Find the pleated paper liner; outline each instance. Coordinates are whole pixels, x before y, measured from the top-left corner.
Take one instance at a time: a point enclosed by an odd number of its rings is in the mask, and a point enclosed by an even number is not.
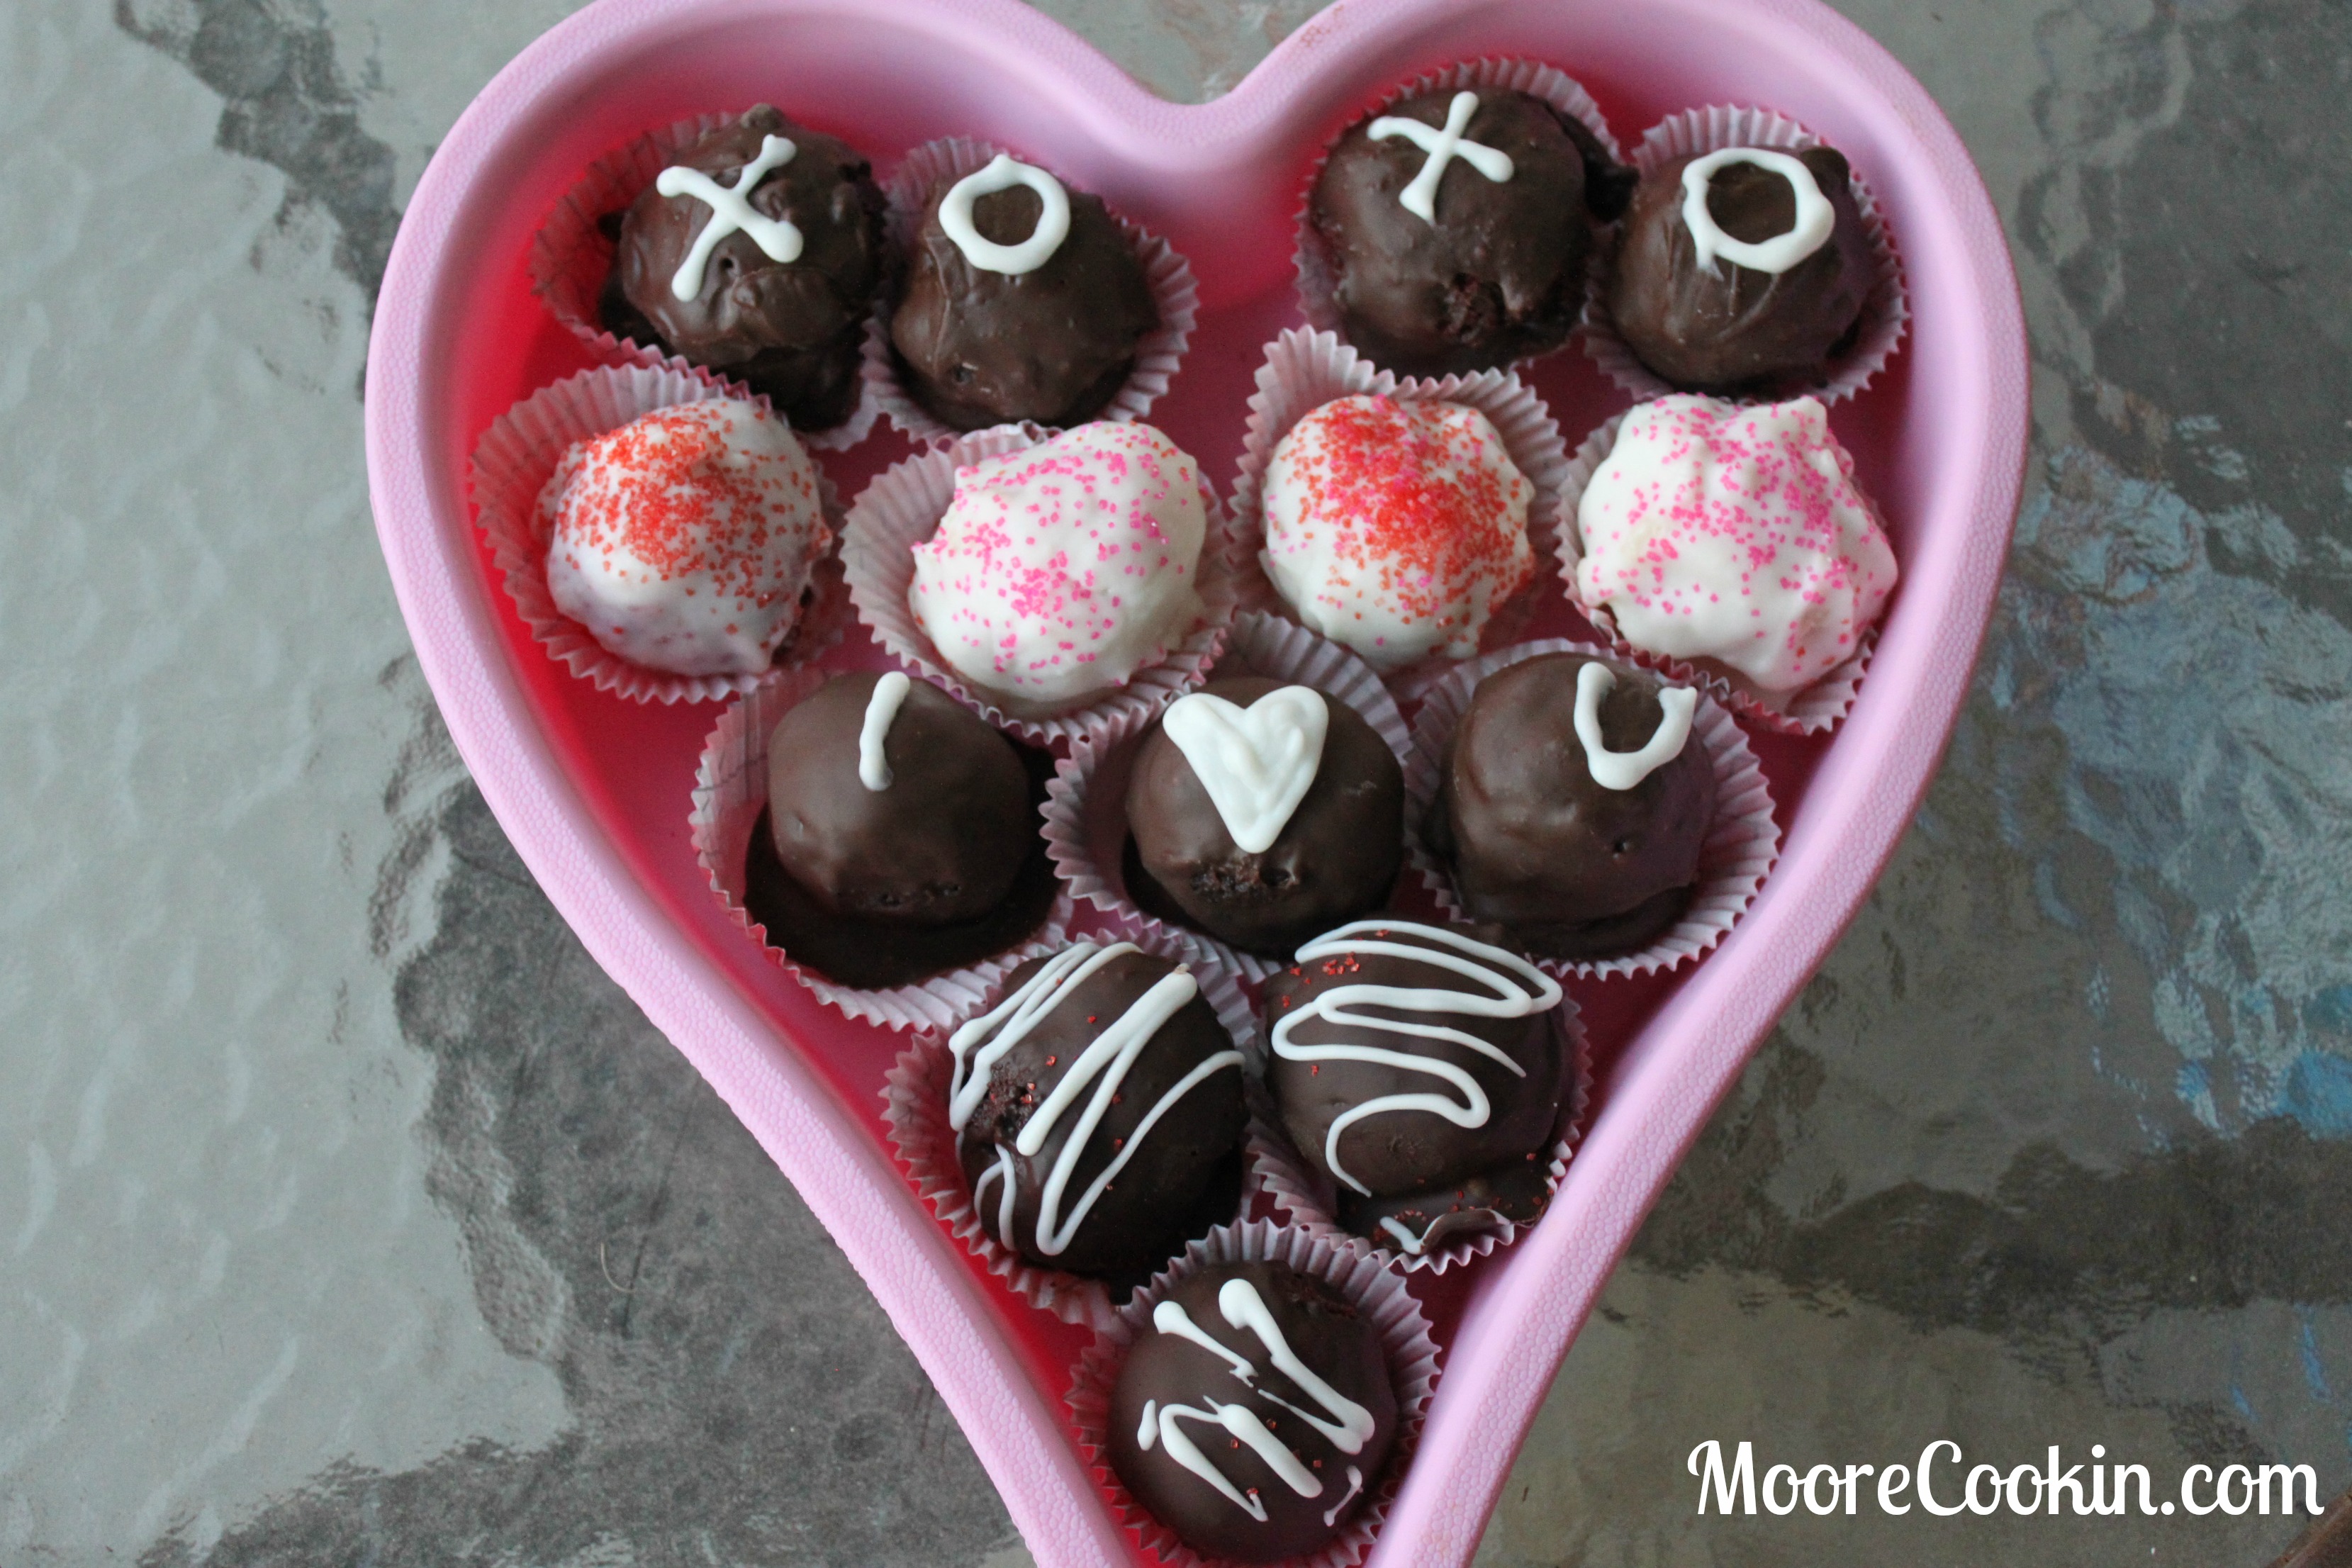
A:
[[[768,804],[767,742],[783,714],[827,682],[827,672],[803,668],[780,673],[763,681],[721,712],[700,757],[689,823],[694,848],[714,892],[739,929],[761,946],[770,960],[825,1004],[856,1020],[896,1030],[943,1029],[978,1005],[1024,960],[1057,951],[1064,943],[1073,908],[1067,894],[1056,890],[1034,928],[1008,941],[1001,952],[917,982],[876,989],[845,985],[800,963],[770,941],[768,931],[746,909],[746,862],[754,832]]]
[[[1198,289],[1188,261],[1160,237],[1113,210],[1111,216],[1140,262],[1160,315],[1160,325],[1141,339],[1129,377],[1093,419],[1121,423],[1143,420],[1177,373],[1197,319]],[[958,179],[983,169],[1003,149],[960,136],[924,143],[908,152],[887,184],[886,245],[895,257],[911,257],[917,226],[931,189],[940,178]],[[889,319],[897,302],[888,290],[866,331],[860,370],[868,399],[888,417],[893,426],[919,445],[951,441],[963,433],[934,416],[904,383],[889,338]]]
[[[1625,416],[1620,414],[1594,431],[1582,444],[1567,468],[1557,513],[1546,531],[1556,546],[1559,576],[1570,603],[1610,641],[1614,654],[1677,683],[1694,686],[1762,729],[1790,735],[1822,735],[1833,731],[1852,708],[1875,647],[1876,628],[1867,628],[1858,640],[1856,653],[1813,684],[1791,694],[1768,693],[1723,666],[1699,666],[1685,660],[1637,648],[1624,639],[1607,607],[1582,604],[1577,574],[1583,552],[1578,518],[1580,502],[1594,475],[1609,456]]]
[[[1313,1552],[1285,1561],[1285,1568],[1352,1568],[1368,1554],[1412,1459],[1437,1375],[1438,1351],[1426,1318],[1406,1287],[1406,1280],[1369,1249],[1268,1221],[1254,1221],[1213,1231],[1123,1305],[1080,1359],[1067,1400],[1077,1431],[1080,1454],[1130,1538],[1169,1568],[1214,1568],[1135,1500],[1111,1467],[1108,1455],[1108,1421],[1113,1390],[1130,1347],[1151,1330],[1151,1310],[1201,1269],[1234,1261],[1280,1262],[1330,1285],[1376,1327],[1386,1352],[1398,1407],[1397,1438],[1381,1472],[1365,1489],[1364,1500],[1328,1544]]]
[[[1619,145],[1598,105],[1581,85],[1554,66],[1529,59],[1492,58],[1462,62],[1420,77],[1382,95],[1347,123],[1339,136],[1360,121],[1385,112],[1400,101],[1427,94],[1467,89],[1518,92],[1538,100],[1591,132],[1612,161],[1623,161]],[[1325,244],[1311,220],[1312,195],[1339,136],[1335,135],[1318,153],[1303,183],[1295,222],[1296,295],[1308,327],[1345,337],[1336,300],[1337,273]],[[1516,363],[1524,363],[1545,355],[1535,355]],[[1596,233],[1595,256],[1601,245]]]
[[[1528,514],[1529,540],[1537,557],[1531,584],[1492,612],[1480,637],[1481,651],[1492,651],[1516,640],[1542,600],[1541,585],[1549,572],[1559,500],[1567,479],[1570,459],[1562,435],[1544,402],[1512,372],[1492,371],[1433,379],[1402,378],[1380,369],[1329,331],[1289,329],[1266,346],[1250,402],[1245,439],[1233,487],[1232,529],[1240,577],[1240,601],[1245,607],[1298,620],[1272,583],[1265,566],[1265,479],[1277,445],[1303,417],[1327,403],[1350,395],[1389,396],[1403,403],[1446,402],[1475,408],[1495,426],[1508,458],[1533,487]],[[1409,700],[1455,661],[1435,654],[1383,678],[1402,697]]]
[[[1203,478],[1201,492],[1207,521],[1195,584],[1204,613],[1160,663],[1137,671],[1128,683],[1067,710],[1054,712],[1023,710],[1010,700],[969,685],[945,663],[913,616],[908,601],[915,567],[912,547],[932,537],[953,498],[958,470],[985,458],[1041,444],[1050,434],[1035,425],[995,426],[915,454],[875,478],[851,507],[844,538],[843,557],[849,594],[858,614],[882,647],[992,722],[1034,744],[1061,751],[1118,724],[1147,721],[1178,697],[1202,684],[1223,649],[1234,608],[1234,574],[1224,510]]]
[[[570,446],[614,431],[655,410],[728,398],[751,403],[779,420],[767,399],[698,368],[679,363],[592,368],[541,389],[495,419],[476,446],[469,466],[469,486],[481,528],[511,600],[536,640],[575,676],[632,701],[715,701],[754,688],[766,674],[683,676],[646,668],[608,651],[581,625],[557,608],[545,577],[548,524],[539,510],[540,496]],[[814,571],[800,621],[779,651],[778,663],[785,668],[811,662],[842,637],[849,618],[846,587],[833,557],[845,529],[845,517],[831,479],[812,458],[817,472],[820,505],[833,538]]]
[[[1253,1182],[1290,1225],[1308,1234],[1362,1246],[1402,1271],[1442,1273],[1507,1246],[1542,1216],[1521,1224],[1490,1210],[1480,1211],[1491,1223],[1431,1248],[1411,1249],[1386,1234],[1366,1237],[1337,1223],[1337,1185],[1315,1169],[1286,1134],[1269,1095],[1260,1095],[1252,1121],[1249,1147]],[[1544,1156],[1548,1161],[1545,1209],[1556,1194],[1581,1132],[1593,1083],[1590,1050],[1579,1011],[1572,999],[1566,999],[1549,1016],[1569,1060],[1569,1081],[1556,1138]]]
[[[1819,386],[1792,384],[1743,401],[1777,401],[1808,394],[1832,406],[1859,394],[1880,374],[1899,346],[1908,324],[1907,297],[1900,258],[1884,214],[1858,169],[1851,174],[1850,185],[1878,269],[1860,315],[1855,342],[1832,364],[1828,377]],[[1631,161],[1644,179],[1672,159],[1740,146],[1797,152],[1823,143],[1797,121],[1761,108],[1713,105],[1671,116],[1648,131]],[[1598,249],[1588,280],[1583,339],[1587,356],[1620,388],[1643,402],[1678,390],[1646,367],[1625,342],[1606,302],[1622,235],[1621,230]]]
[[[1057,763],[1044,810],[1047,852],[1069,893],[1099,911],[1109,928],[1139,942],[1173,942],[1194,960],[1257,982],[1287,962],[1246,952],[1205,932],[1145,911],[1127,888],[1125,795],[1136,752],[1157,713],[1128,716],[1073,750]],[[1314,688],[1356,710],[1381,735],[1410,774],[1412,741],[1396,704],[1370,668],[1344,648],[1277,616],[1245,612],[1235,619],[1226,653],[1213,673],[1217,679],[1252,675]]]
[[[940,1220],[989,1270],[1030,1304],[1066,1321],[1105,1331],[1113,1321],[1109,1288],[1101,1280],[1037,1265],[1002,1243],[975,1207],[957,1152],[957,1136],[948,1119],[953,1065],[949,1026],[926,1031],[903,1049],[887,1076],[883,1094],[885,1118],[893,1145],[917,1190]],[[1231,974],[1199,963],[1190,963],[1202,993],[1246,1058],[1244,1078],[1255,1077],[1261,1054],[1255,1010]],[[998,1005],[1008,987],[1001,977],[953,1022],[957,1025]],[[1174,944],[1129,937],[1146,950],[1181,963],[1189,957]],[[1097,933],[1093,939],[1106,945],[1122,939],[1115,933]],[[1239,1201],[1245,1209],[1249,1187],[1245,1174]]]
[[[701,139],[736,121],[738,113],[715,112],[687,119],[644,133],[593,162],[558,202],[533,239],[528,263],[531,289],[558,321],[603,363],[649,368],[700,368],[656,345],[618,338],[604,325],[599,303],[614,260],[614,245],[600,226],[603,219],[626,211],[660,174]],[[881,410],[861,385],[860,397],[845,423],[818,431],[795,431],[814,450],[842,451],[866,438]]]
[[[1691,732],[1711,762],[1717,788],[1715,818],[1700,854],[1698,884],[1689,908],[1669,931],[1635,952],[1600,960],[1536,959],[1548,974],[1591,979],[1666,972],[1692,962],[1719,943],[1748,909],[1777,858],[1780,837],[1767,782],[1745,734],[1728,710],[1702,690]],[[1525,643],[1459,667],[1430,689],[1415,719],[1413,759],[1406,772],[1407,814],[1416,826],[1425,817],[1437,795],[1443,756],[1478,683],[1493,673],[1545,654],[1570,653],[1607,659],[1616,658],[1612,649],[1555,638]],[[1446,866],[1416,837],[1412,851],[1421,879],[1450,920],[1470,924]]]

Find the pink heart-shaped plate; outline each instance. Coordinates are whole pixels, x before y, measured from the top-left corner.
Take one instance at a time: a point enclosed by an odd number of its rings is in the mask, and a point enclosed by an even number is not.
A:
[[[1532,1415],[1598,1289],[1712,1106],[1861,902],[1925,789],[1955,718],[1992,602],[2022,476],[2028,369],[2017,289],[1996,215],[1958,140],[1920,87],[1868,37],[1814,0],[1348,0],[1307,22],[1226,98],[1192,108],[1150,97],[1069,32],[1008,0],[600,0],[534,43],[485,89],[443,142],[404,216],[375,318],[366,391],[368,455],[380,537],[417,652],[457,746],[515,847],[591,952],[730,1102],[839,1241],[954,1410],[1041,1563],[1097,1565],[1137,1560],[1076,1453],[1062,1398],[1085,1335],[1013,1297],[930,1217],[886,1151],[878,1091],[897,1041],[824,1010],[741,938],[709,891],[688,839],[688,792],[714,707],[635,705],[597,693],[544,656],[513,613],[470,519],[464,483],[470,447],[509,405],[586,362],[530,292],[525,262],[534,229],[588,162],[651,126],[767,100],[890,163],[925,139],[963,133],[1024,150],[1171,240],[1199,274],[1202,319],[1182,374],[1153,416],[1222,482],[1232,473],[1261,346],[1294,321],[1291,224],[1303,174],[1327,139],[1383,90],[1446,62],[1493,54],[1553,61],[1588,87],[1628,144],[1664,114],[1706,103],[1756,102],[1798,119],[1851,156],[1883,204],[1908,269],[1912,339],[1877,383],[1835,420],[1891,520],[1906,577],[1857,703],[1831,743],[1757,736],[1787,834],[1782,859],[1748,915],[1717,951],[1677,976],[1579,988],[1601,1054],[1595,1117],[1549,1217],[1482,1266],[1415,1280],[1449,1351],[1424,1438],[1370,1561],[1386,1568],[1465,1563]],[[1573,350],[1534,372],[1571,446],[1624,403]],[[846,495],[905,447],[887,434],[827,463]]]

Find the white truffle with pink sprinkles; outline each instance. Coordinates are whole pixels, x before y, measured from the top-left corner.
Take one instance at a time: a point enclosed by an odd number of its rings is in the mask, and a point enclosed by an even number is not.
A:
[[[1699,395],[1673,395],[1640,405],[1628,414],[1576,509],[1583,555],[1575,571],[1576,595],[1586,609],[1605,609],[1626,643],[1647,653],[1720,664],[1772,699],[1801,691],[1853,658],[1896,584],[1897,565],[1874,504],[1854,481],[1853,459],[1832,434],[1822,405],[1809,396],[1776,405],[1743,405]]]
[[[1162,662],[1204,615],[1197,580],[1207,521],[1206,502],[1195,460],[1148,424],[1098,422],[1078,426],[1037,446],[982,460],[957,472],[954,497],[931,540],[916,544],[908,607],[943,661],[971,684],[1035,712],[1065,710],[1126,683],[1139,671]]]

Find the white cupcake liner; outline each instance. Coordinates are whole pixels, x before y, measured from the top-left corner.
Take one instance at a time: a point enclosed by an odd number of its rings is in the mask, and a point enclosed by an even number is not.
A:
[[[958,1154],[956,1134],[948,1119],[954,1061],[945,1026],[926,1032],[903,1050],[886,1077],[882,1098],[890,1138],[919,1194],[944,1226],[994,1275],[1033,1306],[1069,1322],[1104,1331],[1115,1321],[1107,1288],[1100,1280],[1034,1264],[998,1240],[974,1206]],[[1245,1058],[1245,1079],[1260,1072],[1261,1050],[1255,1011],[1232,976],[1203,966],[1192,965],[1202,994]],[[998,1004],[1007,987],[1001,977],[957,1021],[977,1015]],[[1164,957],[1189,963],[1189,956],[1171,945],[1136,939],[1138,945]],[[1245,1209],[1249,1191],[1246,1164],[1241,1206]]]
[[[1694,685],[1758,726],[1784,735],[1822,735],[1833,730],[1852,708],[1875,647],[1876,626],[1864,628],[1853,655],[1810,686],[1791,694],[1769,694],[1721,666],[1701,667],[1683,659],[1642,649],[1626,641],[1605,605],[1586,606],[1580,599],[1578,574],[1583,550],[1577,513],[1593,476],[1608,457],[1626,416],[1620,414],[1589,435],[1570,463],[1549,533],[1554,543],[1559,578],[1570,603],[1610,642],[1615,653],[1678,684]]]
[[[649,344],[617,338],[603,325],[598,303],[614,259],[614,247],[598,226],[601,219],[627,209],[658,175],[702,138],[735,122],[740,115],[714,111],[646,132],[593,162],[557,203],[534,238],[527,265],[532,289],[559,321],[603,363],[652,368],[691,367],[690,362]],[[861,384],[860,398],[845,423],[816,432],[794,430],[806,446],[818,450],[843,450],[866,438],[881,411]]]
[[[1203,616],[1160,664],[1137,671],[1128,683],[1060,713],[1034,712],[967,683],[945,663],[916,621],[908,601],[915,567],[911,547],[932,537],[953,498],[958,469],[994,456],[1027,448],[1049,438],[1049,432],[1035,425],[1006,425],[961,437],[950,443],[920,450],[875,478],[851,506],[841,548],[848,591],[858,615],[882,647],[986,719],[1037,745],[1063,750],[1118,722],[1147,721],[1178,697],[1202,684],[1223,647],[1234,608],[1235,571],[1224,510],[1204,476],[1200,489],[1207,521],[1195,581]]]
[[[1535,959],[1542,970],[1559,978],[1598,979],[1665,972],[1695,960],[1718,944],[1747,910],[1777,859],[1780,838],[1769,786],[1747,738],[1729,711],[1702,690],[1691,733],[1706,750],[1717,784],[1716,814],[1699,858],[1699,881],[1690,905],[1676,924],[1637,952],[1599,960]],[[1414,756],[1405,773],[1409,820],[1418,829],[1437,796],[1443,755],[1478,684],[1488,676],[1535,657],[1559,652],[1610,658],[1614,651],[1593,645],[1549,638],[1525,643],[1459,667],[1429,691],[1414,722]],[[1422,881],[1451,921],[1475,923],[1459,901],[1450,871],[1415,834],[1409,843]]]
[[[1337,1224],[1337,1186],[1297,1151],[1277,1117],[1270,1095],[1259,1095],[1247,1145],[1253,1184],[1291,1226],[1309,1235],[1364,1246],[1400,1271],[1444,1273],[1510,1244],[1526,1226],[1496,1215],[1492,1226],[1429,1251],[1407,1252],[1382,1238],[1361,1236]],[[1570,1056],[1570,1082],[1549,1161],[1545,1213],[1558,1190],[1580,1136],[1593,1082],[1590,1048],[1578,1007],[1572,999],[1565,999],[1549,1017]]]
[[[1160,316],[1160,325],[1139,342],[1134,365],[1126,382],[1093,419],[1118,423],[1141,421],[1166,390],[1179,369],[1198,316],[1198,289],[1188,261],[1162,238],[1113,210],[1111,215],[1142,266]],[[960,178],[982,169],[1003,149],[958,136],[924,143],[908,152],[887,184],[886,244],[893,257],[910,257],[916,230],[930,190],[940,178]],[[901,381],[889,340],[889,319],[896,306],[895,289],[887,292],[869,323],[862,349],[861,374],[868,399],[887,416],[893,426],[920,446],[950,441],[964,434],[933,416]]]
[[[1537,99],[1589,129],[1612,161],[1624,161],[1618,142],[1599,107],[1583,87],[1554,66],[1524,58],[1489,58],[1463,62],[1420,77],[1403,86],[1386,92],[1354,117],[1319,151],[1305,178],[1294,221],[1296,297],[1309,328],[1345,334],[1335,298],[1337,275],[1324,242],[1310,221],[1313,194],[1337,140],[1358,123],[1387,110],[1399,101],[1433,92],[1484,89],[1516,91]],[[1531,355],[1513,363],[1526,363],[1547,355]]]
[[[1173,942],[1193,960],[1258,982],[1279,970],[1287,961],[1244,952],[1212,935],[1147,914],[1129,895],[1123,866],[1128,827],[1123,803],[1136,752],[1157,713],[1126,716],[1059,760],[1043,809],[1047,853],[1070,894],[1100,911],[1108,927],[1141,943]],[[1253,675],[1315,688],[1353,708],[1380,733],[1410,775],[1413,743],[1398,707],[1374,670],[1348,650],[1288,620],[1246,612],[1236,618],[1224,657],[1213,672],[1218,677]]]
[[[546,579],[547,534],[539,507],[539,497],[570,447],[621,427],[657,409],[729,399],[750,402],[779,420],[767,398],[698,368],[677,362],[649,366],[593,367],[539,390],[496,419],[478,440],[469,462],[469,489],[478,509],[477,519],[519,615],[539,643],[574,675],[631,701],[711,701],[752,689],[770,673],[689,677],[649,669],[611,652],[556,605]],[[831,479],[818,464],[820,508],[833,538],[813,575],[801,618],[783,646],[782,668],[808,663],[841,639],[850,617],[845,584],[832,559],[845,531],[845,517]]]
[[[1857,395],[1879,374],[1899,346],[1908,322],[1907,297],[1899,254],[1877,201],[1857,169],[1851,174],[1850,186],[1877,266],[1877,275],[1864,304],[1858,338],[1819,387],[1790,386],[1749,396],[1742,401],[1774,401],[1805,394],[1832,405]],[[1796,152],[1823,143],[1797,121],[1760,108],[1721,105],[1686,110],[1650,129],[1632,156],[1632,164],[1644,178],[1671,159],[1736,147],[1755,147]],[[1643,364],[1623,339],[1607,306],[1608,285],[1615,268],[1622,230],[1597,253],[1588,278],[1583,341],[1587,356],[1620,388],[1642,402],[1679,391]]]
[[[1074,907],[1066,890],[1058,893],[1038,929],[999,954],[912,984],[876,990],[844,985],[801,965],[768,940],[765,929],[744,907],[746,858],[761,812],[768,806],[767,742],[783,713],[819,689],[830,677],[823,669],[799,668],[772,675],[723,710],[706,742],[698,768],[689,821],[692,847],[714,892],[736,925],[777,965],[822,1001],[853,1019],[896,1030],[945,1028],[985,999],[1021,962],[1058,950],[1064,944]]]
[[[1495,610],[1481,635],[1481,650],[1491,651],[1515,641],[1543,598],[1538,589],[1548,573],[1559,499],[1569,473],[1569,454],[1560,430],[1541,398],[1514,373],[1494,370],[1433,379],[1401,377],[1378,367],[1330,331],[1288,329],[1266,346],[1250,402],[1244,450],[1237,465],[1231,504],[1234,552],[1239,566],[1240,599],[1244,607],[1298,620],[1265,569],[1264,481],[1276,447],[1302,418],[1325,404],[1349,395],[1383,395],[1403,403],[1447,402],[1476,408],[1493,423],[1511,460],[1533,486],[1528,516],[1530,541],[1538,558],[1529,585]],[[1457,661],[1436,655],[1387,675],[1391,687],[1410,698]]]
[[[1364,1500],[1332,1540],[1316,1552],[1284,1561],[1283,1568],[1352,1568],[1367,1555],[1391,1507],[1417,1444],[1438,1373],[1438,1349],[1423,1310],[1407,1289],[1404,1275],[1386,1268],[1370,1250],[1267,1221],[1254,1221],[1213,1230],[1118,1310],[1113,1320],[1080,1358],[1067,1398],[1083,1459],[1130,1538],[1169,1568],[1213,1568],[1212,1561],[1191,1549],[1133,1497],[1110,1466],[1108,1422],[1113,1392],[1129,1349],[1150,1330],[1150,1315],[1157,1303],[1202,1268],[1243,1260],[1278,1262],[1326,1282],[1352,1303],[1381,1334],[1399,1409],[1396,1438],[1380,1474],[1366,1489]]]

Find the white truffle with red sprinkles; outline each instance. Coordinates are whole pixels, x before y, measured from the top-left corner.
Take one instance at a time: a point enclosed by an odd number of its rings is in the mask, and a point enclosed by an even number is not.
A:
[[[971,685],[1033,713],[1066,710],[1129,681],[1136,673],[1163,662],[1205,613],[1197,583],[1209,504],[1194,459],[1150,425],[1099,423],[1083,425],[1032,447],[991,458],[958,470],[954,495],[931,540],[916,544],[908,607],[944,663]]]
[[[1811,686],[1853,658],[1897,582],[1897,564],[1874,504],[1855,483],[1853,460],[1831,432],[1823,405],[1811,396],[1774,405],[1743,405],[1699,395],[1673,395],[1631,411],[1579,503],[1577,523],[1584,552],[1576,572],[1576,598],[1588,609],[1605,609],[1628,645],[1649,653],[1724,666],[1769,698],[1784,698]]]
[[[765,670],[797,622],[813,567],[832,542],[821,508],[818,470],[785,421],[748,402],[728,399],[662,408],[568,449],[538,500],[548,544],[546,571],[554,604],[613,655],[646,668],[684,676],[748,675]]]

